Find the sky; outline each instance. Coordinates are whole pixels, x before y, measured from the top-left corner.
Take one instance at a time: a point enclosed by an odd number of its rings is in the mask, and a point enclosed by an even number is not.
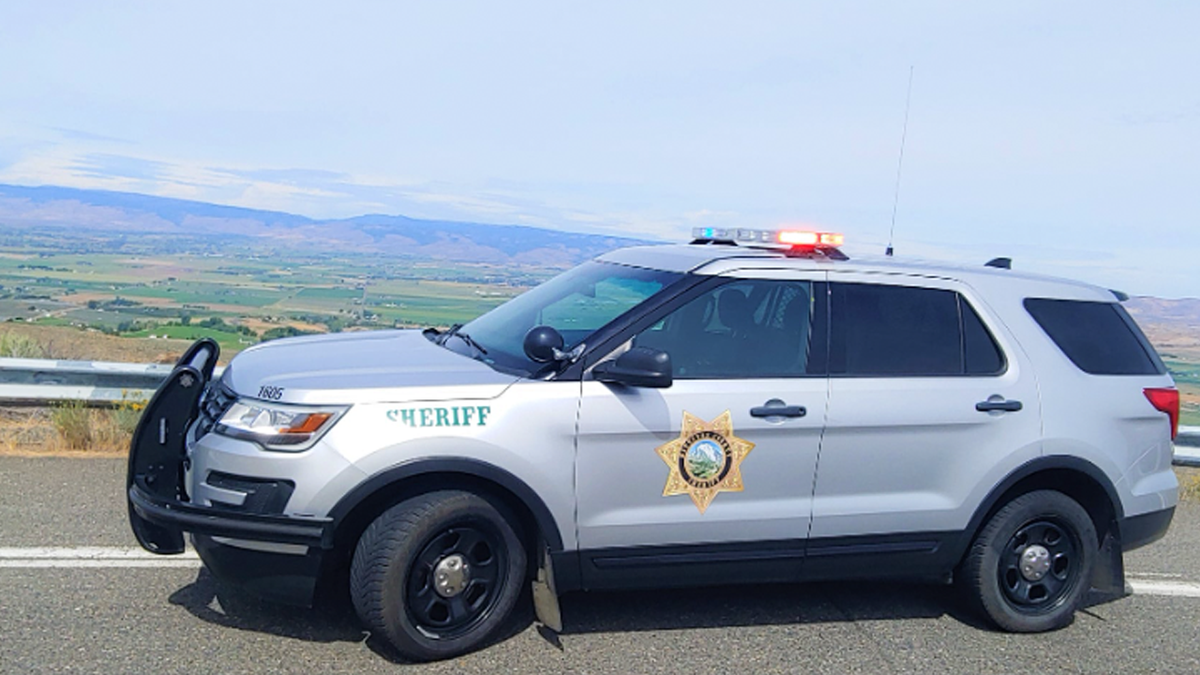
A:
[[[1015,268],[1075,278],[1141,295],[1200,298],[1200,2],[1014,1],[996,3],[866,0],[855,2],[519,2],[57,2],[0,4],[0,182],[121,190],[326,217],[382,213],[685,240],[694,226],[769,227],[799,225],[845,233],[849,254],[882,254],[893,226],[896,255],[974,263],[1010,255]]]

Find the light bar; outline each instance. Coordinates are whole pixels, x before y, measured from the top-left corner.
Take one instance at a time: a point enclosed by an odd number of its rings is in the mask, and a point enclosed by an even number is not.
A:
[[[723,241],[749,244],[785,246],[790,247],[838,247],[844,243],[844,235],[837,233],[819,232],[789,229],[763,230],[754,229],[710,228],[699,227],[692,230],[693,239],[700,241]]]

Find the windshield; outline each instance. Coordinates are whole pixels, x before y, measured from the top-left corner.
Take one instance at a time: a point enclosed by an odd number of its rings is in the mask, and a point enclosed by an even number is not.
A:
[[[533,326],[546,325],[562,333],[567,351],[585,341],[593,333],[683,276],[677,273],[592,261],[568,271],[534,288],[462,326],[457,332],[469,335],[470,341],[450,339],[444,345],[493,365],[530,373],[543,367],[525,357],[523,345],[525,335]]]

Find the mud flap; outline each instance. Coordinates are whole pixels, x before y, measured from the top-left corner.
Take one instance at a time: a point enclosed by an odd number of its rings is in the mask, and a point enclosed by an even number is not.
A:
[[[1118,530],[1115,521],[1106,534],[1098,552],[1098,559],[1092,575],[1091,585],[1082,606],[1089,607],[1105,603],[1131,595],[1125,576],[1123,560],[1123,548],[1120,539],[1112,534]]]
[[[544,626],[557,633],[561,633],[563,629],[561,611],[555,586],[552,563],[548,548],[543,542],[539,547],[540,551],[540,559],[536,577],[532,584],[533,599],[536,617]]]
[[[192,345],[179,360],[172,372],[152,397],[143,413],[132,439],[128,464],[126,494],[133,485],[151,495],[170,500],[185,500],[183,481],[187,430],[197,414],[200,397],[213,372],[219,353],[217,342],[204,337]],[[146,550],[161,554],[181,553],[185,550],[183,530],[154,523],[142,517],[130,501],[128,507],[131,527],[138,541]]]

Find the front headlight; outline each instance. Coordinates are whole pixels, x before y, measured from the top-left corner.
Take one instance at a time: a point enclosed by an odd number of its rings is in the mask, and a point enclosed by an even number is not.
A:
[[[272,404],[250,399],[239,399],[224,413],[213,429],[217,433],[236,438],[254,441],[269,450],[296,452],[306,449],[315,443],[337,420],[346,411],[346,407],[290,405],[286,404]]]

